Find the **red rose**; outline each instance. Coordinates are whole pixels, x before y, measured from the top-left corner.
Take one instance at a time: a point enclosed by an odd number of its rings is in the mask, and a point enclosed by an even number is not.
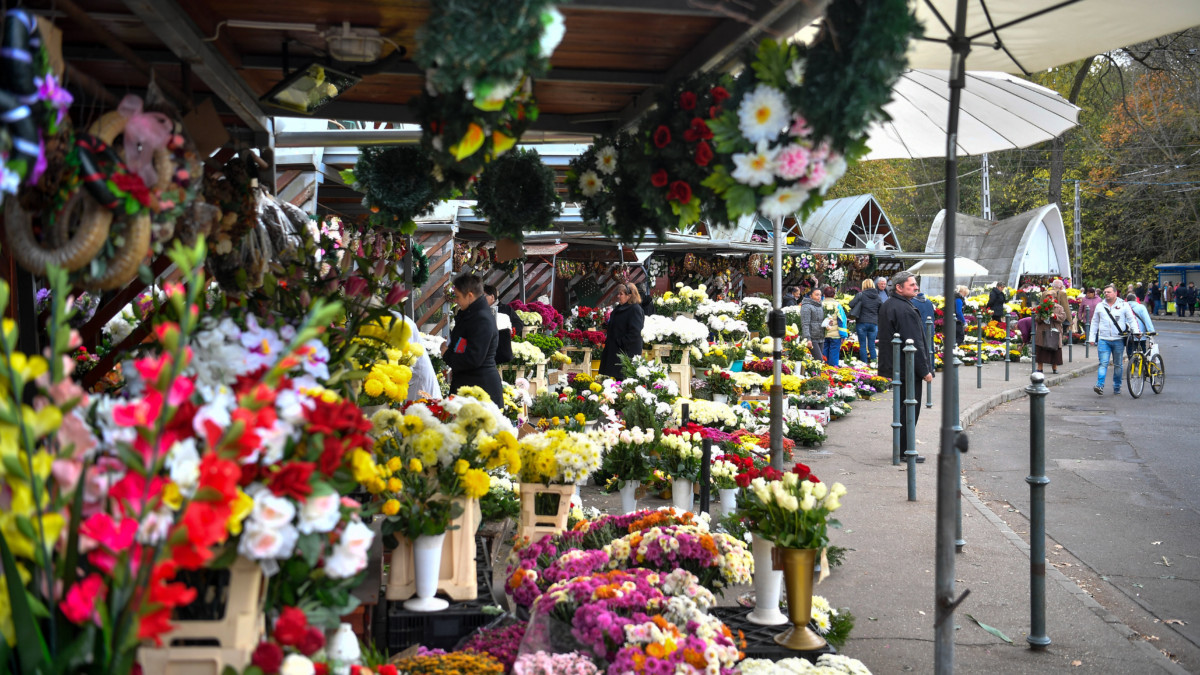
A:
[[[707,142],[701,141],[697,146],[694,159],[697,165],[702,166],[707,166],[713,157],[713,151]]]
[[[308,462],[290,462],[280,466],[279,470],[270,475],[267,480],[267,485],[276,496],[287,496],[302,502],[312,493],[312,487],[309,482],[316,467],[314,463]]]
[[[665,148],[672,140],[670,129],[664,125],[660,125],[655,131],[653,135],[653,141],[656,147],[660,149]]]
[[[724,101],[730,98],[730,94],[724,87],[718,86],[714,86],[710,92],[715,103],[719,105]]]
[[[668,200],[676,200],[681,204],[685,204],[691,201],[692,197],[692,191],[689,184],[684,181],[673,181],[670,186],[667,197]]]
[[[347,448],[340,439],[333,436],[325,436],[323,440],[323,450],[318,460],[320,473],[330,477],[340,466]]]
[[[668,175],[665,169],[660,169],[651,175],[651,183],[654,187],[659,188],[665,187],[669,181]]]
[[[386,664],[381,666],[377,670],[377,675],[398,675],[398,670],[396,666],[392,664]]]
[[[685,140],[689,142],[711,139],[713,135],[706,123],[702,118],[696,117],[692,121],[689,127],[683,134]]]
[[[308,627],[307,617],[303,610],[296,607],[284,607],[275,625],[274,634],[275,639],[282,645],[289,646],[296,646],[303,640]]]
[[[317,662],[313,662],[314,670],[314,675],[330,675],[329,666],[325,663]]]
[[[283,661],[284,656],[282,648],[276,644],[268,642],[261,642],[253,652],[251,664],[259,668],[267,675],[271,675],[278,673]]]
[[[128,193],[144,206],[151,206],[153,200],[145,183],[139,175],[133,174],[116,174],[111,177],[112,182],[120,191]]]
[[[797,475],[802,480],[810,476],[810,468],[802,463],[798,463],[792,468],[791,472]]]
[[[749,487],[752,479],[748,473],[743,473],[736,476],[735,479],[736,484],[741,488],[745,488]]]
[[[681,93],[679,102],[682,109],[686,111],[693,110],[697,104],[697,98],[694,92],[686,91]]]
[[[305,632],[297,647],[300,652],[306,656],[310,656],[325,646],[325,637],[323,631],[315,627],[309,627]]]
[[[722,111],[719,106],[710,106],[709,108],[708,115],[710,119],[715,119],[720,115]]]

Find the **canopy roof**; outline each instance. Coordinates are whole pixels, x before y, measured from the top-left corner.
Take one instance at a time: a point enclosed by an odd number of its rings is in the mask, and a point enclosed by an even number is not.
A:
[[[822,249],[856,249],[901,251],[900,247],[889,219],[879,203],[870,193],[851,197],[828,200],[801,225],[802,236],[810,241],[813,248]]]
[[[972,277],[973,283],[989,283],[1001,280],[1010,286],[1016,286],[1022,274],[1071,276],[1071,266],[1061,213],[1056,204],[1051,204],[999,221],[987,220],[959,213],[956,217],[957,228],[956,255],[974,260],[988,270],[989,274]],[[926,252],[944,252],[944,209],[935,218],[927,239]],[[960,280],[968,275],[955,275]]]

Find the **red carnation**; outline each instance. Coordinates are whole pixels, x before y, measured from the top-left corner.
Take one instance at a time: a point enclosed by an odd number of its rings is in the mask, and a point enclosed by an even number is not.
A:
[[[675,181],[671,183],[667,196],[668,200],[675,200],[682,204],[690,202],[692,198],[692,191],[689,184],[684,181]]]
[[[267,675],[271,675],[278,673],[284,658],[283,650],[279,645],[268,642],[261,642],[253,653],[251,663],[260,669]]]
[[[723,86],[716,86],[712,88],[711,93],[714,102],[719,105],[724,101],[730,98],[730,94]]]
[[[672,140],[670,129],[664,125],[660,125],[655,131],[653,135],[653,141],[656,147],[660,149],[665,148]]]
[[[702,118],[696,117],[692,121],[689,127],[684,133],[684,139],[689,142],[711,139],[713,135],[707,124]]]
[[[697,146],[694,159],[697,165],[702,166],[707,166],[713,157],[713,151],[707,142],[701,141]]]
[[[398,675],[398,670],[396,666],[391,664],[387,664],[380,666],[377,670],[378,675]]]
[[[314,463],[308,462],[290,462],[280,466],[279,470],[269,476],[267,484],[271,491],[277,496],[287,496],[302,502],[312,493],[312,487],[309,481],[316,467]]]
[[[275,639],[282,645],[289,646],[297,646],[303,638],[308,628],[307,617],[303,610],[296,607],[284,607],[275,625],[274,634]]]
[[[651,175],[651,183],[653,187],[660,188],[665,187],[669,181],[669,177],[665,169],[660,169]]]
[[[693,110],[697,104],[697,98],[694,92],[686,91],[681,93],[679,102],[682,109],[686,111]]]
[[[329,675],[329,667],[327,664],[319,662],[313,662],[314,670],[314,675]]]
[[[297,647],[300,652],[306,656],[310,656],[325,646],[325,638],[324,634],[319,628],[313,627],[309,627],[305,632]]]

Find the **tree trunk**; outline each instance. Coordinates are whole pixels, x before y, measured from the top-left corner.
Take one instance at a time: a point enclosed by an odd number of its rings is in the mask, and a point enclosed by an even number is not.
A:
[[[1061,213],[1062,209],[1061,191],[1063,168],[1063,157],[1065,149],[1065,133],[1052,140],[1048,200],[1053,203],[1057,204]],[[1096,56],[1090,56],[1082,62],[1075,76],[1068,98],[1069,103],[1075,104],[1081,92],[1082,86]]]

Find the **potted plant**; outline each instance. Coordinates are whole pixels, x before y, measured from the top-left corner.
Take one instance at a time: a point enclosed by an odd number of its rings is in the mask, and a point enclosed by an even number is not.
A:
[[[684,511],[692,511],[693,484],[699,473],[702,456],[700,427],[664,429],[658,439],[655,465],[672,478],[672,497],[675,508]]]
[[[727,371],[714,369],[706,371],[704,380],[710,393],[714,402],[723,403],[728,403],[731,397],[736,397],[737,392],[732,375]]]
[[[605,454],[602,466],[605,472],[615,476],[612,483],[620,492],[623,511],[628,514],[636,510],[636,491],[649,476],[651,469],[650,454],[656,446],[657,434],[654,428],[643,429],[636,426],[622,430],[611,441]]]

